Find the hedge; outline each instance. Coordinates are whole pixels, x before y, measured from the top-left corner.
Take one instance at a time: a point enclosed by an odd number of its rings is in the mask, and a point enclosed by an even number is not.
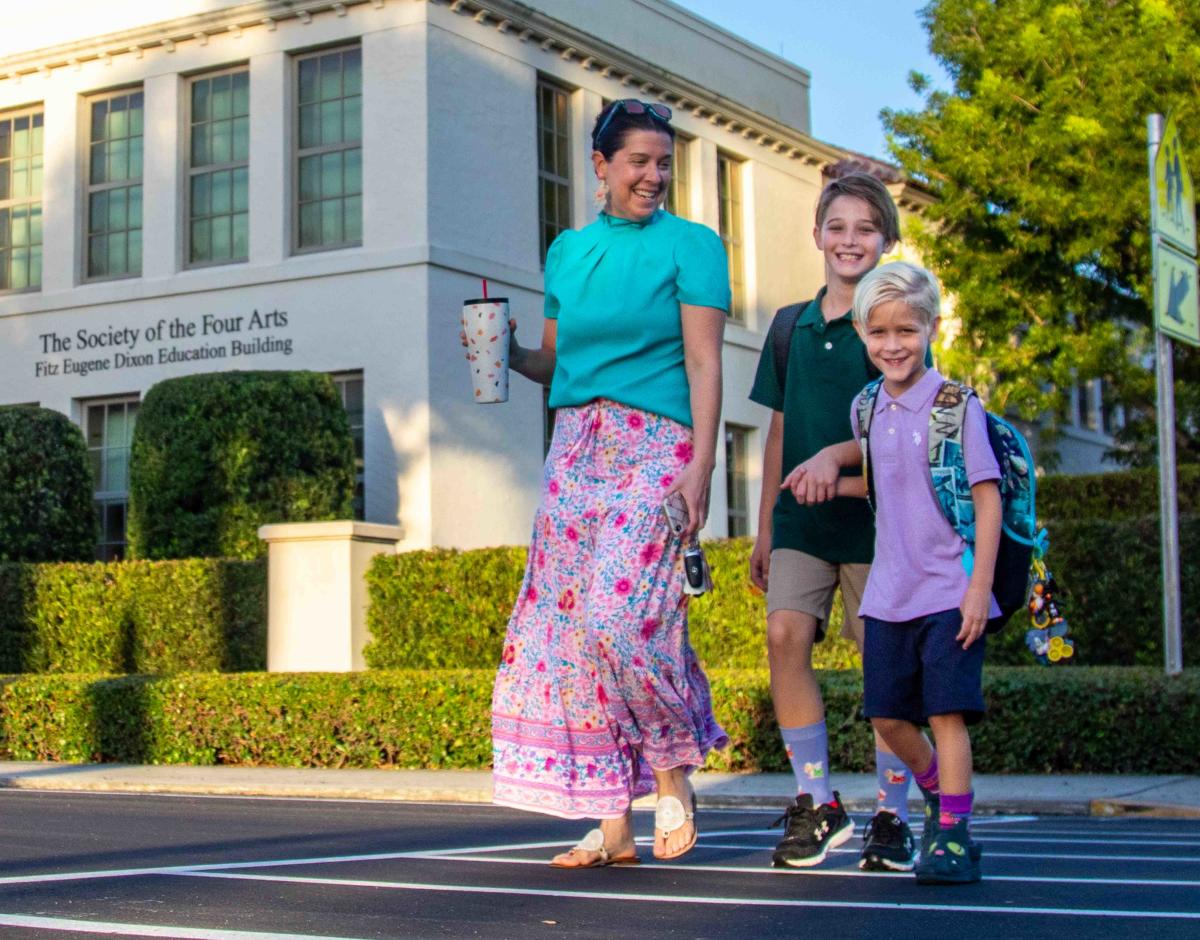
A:
[[[339,674],[186,674],[169,677],[40,676],[0,679],[0,757],[15,760],[95,761],[373,768],[484,768],[491,758],[489,709],[493,670],[425,671],[410,670]],[[1031,667],[985,670],[985,692],[991,717],[971,732],[975,766],[979,773],[1200,773],[1200,670],[1170,678],[1150,669],[1047,669]],[[762,670],[719,670],[711,673],[715,712],[732,740],[729,750],[712,754],[708,768],[731,771],[783,771],[787,766],[772,716],[767,673]],[[855,718],[862,682],[856,670],[820,673],[831,734],[831,766],[843,772],[867,772],[873,767],[873,741],[868,724]]]
[[[119,672],[164,673],[213,670],[238,671],[266,668],[266,563],[213,559],[191,559],[179,561],[76,564],[0,564],[0,672]]]
[[[130,495],[127,540],[131,558],[226,557],[248,559],[266,555],[266,546],[256,535],[261,524],[350,518],[353,512],[354,450],[346,414],[331,377],[315,372],[232,372],[188,375],[160,382],[148,390],[139,412],[130,455]]]
[[[0,518],[0,562],[84,561],[95,557],[97,529],[96,515],[93,503],[93,475],[88,460],[88,451],[82,432],[65,415],[47,408],[18,406],[0,408]]]
[[[372,638],[363,655],[371,668],[491,668],[497,663],[510,613],[522,580],[527,551],[522,546],[462,551],[443,549],[376,556],[367,576],[370,599],[368,622]],[[689,624],[692,643],[702,661],[710,668],[766,668],[765,605],[762,595],[748,583],[749,541],[742,539],[707,542],[704,547],[713,572],[714,592],[691,602]],[[838,636],[842,617],[839,605],[832,614],[829,638],[816,647],[814,659],[819,668],[844,668],[861,665],[854,645]]]
[[[377,556],[367,576],[371,601],[368,618],[373,638],[364,655],[373,668],[487,668],[496,663],[513,602],[521,584],[526,553],[522,547],[465,551],[437,550]],[[1084,519],[1052,523],[1048,561],[1061,589],[1060,598],[1077,644],[1078,663],[1090,665],[1158,665],[1163,661],[1159,579],[1160,553],[1156,519],[1113,520]],[[715,591],[691,602],[690,636],[700,658],[710,668],[765,668],[765,601],[748,580],[749,538],[707,542],[704,547],[713,569]],[[1180,520],[1184,650],[1200,650],[1200,515],[1189,515]],[[990,644],[988,661],[995,665],[1029,665],[1034,661],[1023,645],[1027,622],[1019,613]],[[846,668],[860,665],[854,645],[838,636],[843,613],[835,606],[827,639],[815,647],[814,660],[818,668]]]
[[[1157,467],[1091,475],[1050,475],[1037,480],[1037,510],[1039,518],[1052,525],[1060,521],[1111,520],[1159,516],[1159,472]],[[1180,514],[1200,514],[1200,464],[1184,464],[1177,467],[1177,499]]]

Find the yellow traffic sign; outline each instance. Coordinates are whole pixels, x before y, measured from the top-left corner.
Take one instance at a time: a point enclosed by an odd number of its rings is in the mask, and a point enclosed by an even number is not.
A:
[[[1197,262],[1159,238],[1154,243],[1154,265],[1156,282],[1154,286],[1154,307],[1156,328],[1167,335],[1195,346],[1200,346],[1200,290],[1198,286]]]
[[[1167,119],[1154,162],[1156,196],[1152,224],[1155,232],[1190,255],[1195,255],[1197,246],[1195,211],[1195,195],[1192,178],[1185,159],[1177,124],[1172,114]]]

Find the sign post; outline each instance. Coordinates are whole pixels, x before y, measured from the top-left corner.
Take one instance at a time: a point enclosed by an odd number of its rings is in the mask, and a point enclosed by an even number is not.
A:
[[[1182,659],[1173,360],[1173,338],[1200,346],[1200,293],[1197,288],[1195,194],[1174,117],[1169,115],[1165,128],[1160,114],[1148,117],[1154,309],[1156,349],[1157,406],[1162,565],[1164,652],[1166,674],[1173,675],[1182,672]]]

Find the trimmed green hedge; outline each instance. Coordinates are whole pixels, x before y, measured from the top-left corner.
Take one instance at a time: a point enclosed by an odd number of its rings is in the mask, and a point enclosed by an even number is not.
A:
[[[65,415],[49,409],[25,406],[0,408],[0,509],[0,562],[84,561],[95,558],[97,527],[93,496],[93,477],[83,433]]]
[[[371,601],[367,618],[373,639],[364,652],[371,668],[492,668],[498,661],[507,623],[523,577],[527,549],[520,546],[462,551],[444,549],[376,556],[367,576]],[[713,572],[714,592],[691,602],[689,624],[692,643],[702,661],[710,668],[766,668],[765,599],[748,581],[749,539],[707,542],[704,547]],[[818,668],[844,668],[861,665],[854,644],[839,637],[842,616],[839,602],[832,615],[829,639],[817,646],[814,656]]]
[[[188,375],[159,382],[148,391],[140,409],[131,449],[128,542],[131,558],[223,557],[248,559],[264,556],[267,548],[256,533],[262,524],[351,518],[353,512],[354,450],[347,418],[334,383],[328,375],[312,372],[232,372]]]
[[[1159,512],[1158,468],[1089,475],[1050,475],[1037,480],[1037,509],[1039,518],[1055,527],[1060,521],[1113,520],[1152,516],[1157,519]],[[1184,464],[1177,467],[1177,500],[1180,514],[1200,514],[1200,464]]]
[[[17,760],[96,761],[332,767],[481,768],[491,763],[489,704],[494,671],[409,671],[338,674],[187,674],[170,677],[41,676],[0,679],[0,757]],[[1200,670],[1169,679],[1156,669],[1054,669],[1032,668],[986,670],[984,687],[991,717],[971,733],[976,768],[979,773],[1200,773]],[[772,716],[767,674],[761,670],[711,672],[715,712],[731,738],[731,748],[710,756],[710,769],[741,771],[782,771],[787,767]],[[862,682],[856,671],[820,673],[831,734],[831,764],[837,771],[860,772],[873,768],[873,741],[868,724],[855,718]]]
[[[0,564],[0,672],[118,672],[163,673],[213,670],[242,671],[266,668],[266,563],[216,559],[190,559],[178,561],[75,564]]]

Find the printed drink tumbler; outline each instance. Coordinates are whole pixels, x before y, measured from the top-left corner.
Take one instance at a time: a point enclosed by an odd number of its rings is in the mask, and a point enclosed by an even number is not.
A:
[[[468,342],[467,356],[472,376],[474,400],[478,403],[502,403],[508,400],[509,307],[507,298],[465,300],[462,311],[462,327]]]

